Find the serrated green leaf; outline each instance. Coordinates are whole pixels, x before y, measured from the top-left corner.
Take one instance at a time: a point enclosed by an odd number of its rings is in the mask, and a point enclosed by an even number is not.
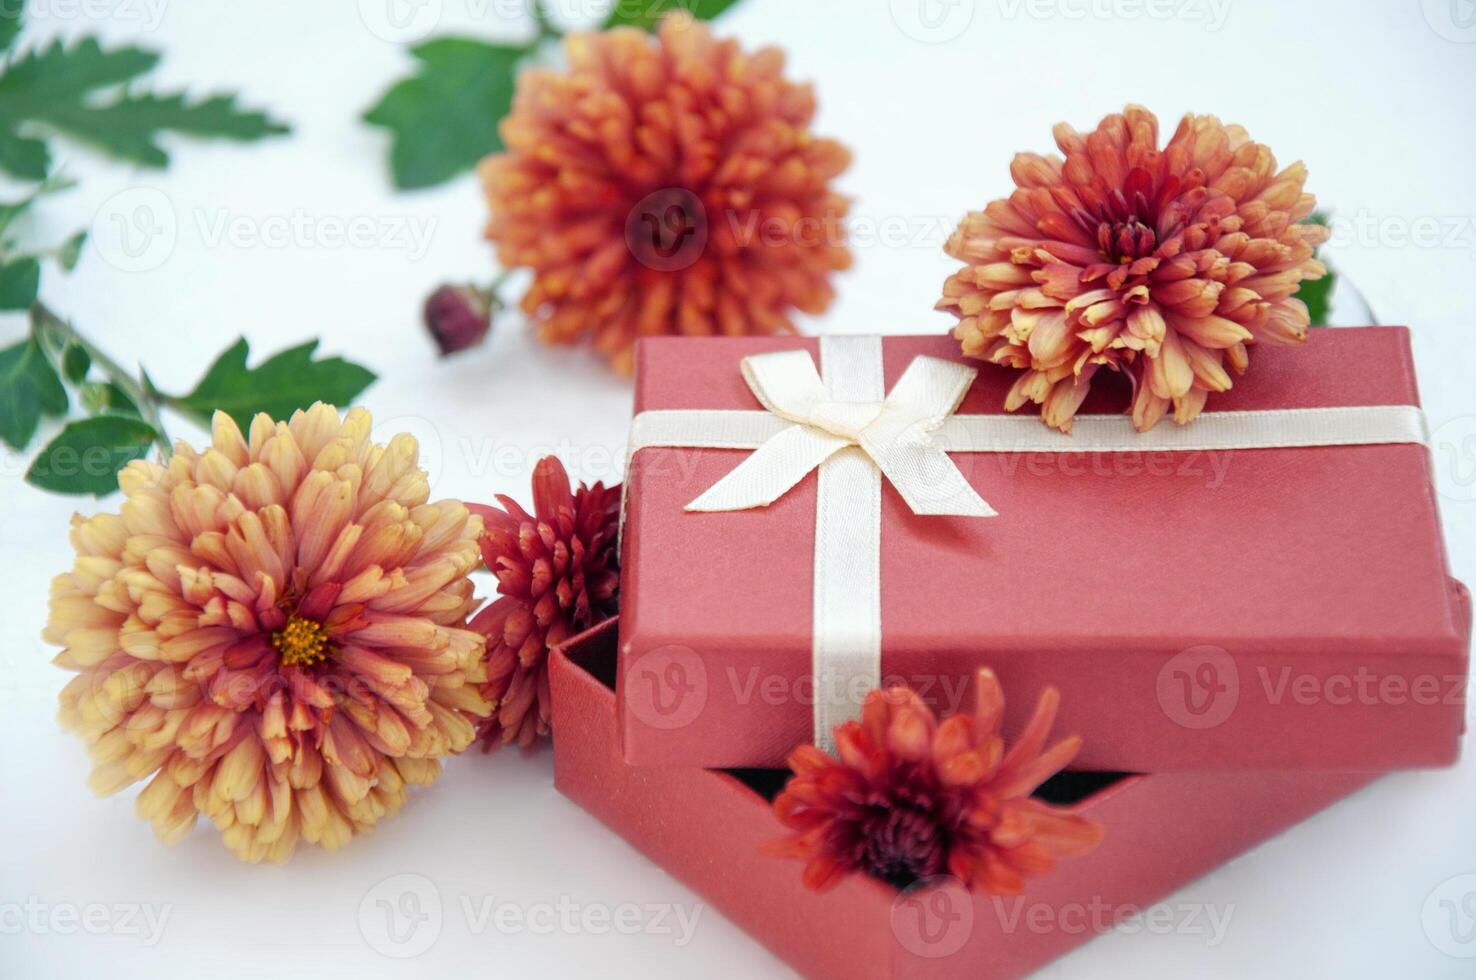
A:
[[[529,52],[529,48],[495,45],[465,38],[441,38],[422,43],[410,51],[419,63],[416,74],[395,84],[363,117],[367,123],[389,129],[392,137],[391,168],[395,186],[403,190],[437,185],[472,167],[482,158],[503,148],[496,127],[511,107],[518,64]]]
[[[53,366],[34,338],[28,338],[0,352],[0,439],[16,450],[24,449],[33,437],[42,414],[57,416],[64,414],[68,406],[67,394]]]
[[[159,54],[133,46],[105,50],[95,38],[84,37],[68,45],[60,40],[17,57],[0,72],[0,166],[18,176],[39,180],[48,169],[49,151],[29,128],[62,133],[124,159],[161,168],[169,159],[157,140],[165,132],[248,141],[287,131],[286,127],[261,113],[238,109],[233,96],[220,95],[193,102],[181,93],[159,94],[138,91],[131,83],[157,65]]]
[[[245,430],[255,414],[264,412],[276,419],[286,419],[292,412],[322,401],[346,408],[375,379],[375,375],[361,366],[337,357],[314,360],[312,356],[319,342],[315,340],[275,354],[254,368],[248,368],[249,345],[243,337],[218,357],[190,395],[170,400],[173,406],[207,423],[214,410],[228,413]]]
[[[676,10],[685,10],[700,20],[712,20],[736,4],[739,0],[617,0],[605,22],[605,28],[620,26],[635,26],[651,31],[667,13]]]
[[[287,127],[262,113],[243,111],[236,106],[234,96],[216,96],[192,103],[182,94],[159,95],[145,93],[137,95],[126,94],[105,105],[54,107],[44,121],[75,138],[89,143],[119,158],[158,168],[168,165],[168,155],[157,143],[158,136],[165,131],[201,137],[215,137],[247,142],[290,131]]]
[[[0,105],[15,102],[26,104],[51,100],[76,99],[96,89],[129,81],[153,69],[161,57],[157,53],[130,46],[107,50],[94,37],[83,37],[69,45],[58,39],[43,47],[30,50],[14,60],[0,76]]]
[[[0,264],[0,310],[25,310],[35,303],[39,286],[40,268],[39,263],[35,258],[24,257]]]
[[[131,461],[145,457],[156,436],[154,428],[140,419],[113,415],[101,415],[68,424],[40,453],[26,473],[26,481],[42,489],[60,493],[103,496],[117,489],[117,473]]]
[[[91,366],[91,357],[85,348],[77,344],[69,344],[63,351],[62,361],[63,373],[67,380],[74,384],[80,383],[86,376]]]

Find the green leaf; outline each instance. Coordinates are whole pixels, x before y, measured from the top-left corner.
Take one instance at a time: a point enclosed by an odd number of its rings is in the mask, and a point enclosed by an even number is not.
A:
[[[38,199],[46,195],[68,190],[75,186],[75,181],[54,174],[47,177],[24,197],[14,202],[0,202],[0,232],[4,232],[14,221],[27,212]]]
[[[215,410],[225,411],[245,430],[253,416],[263,411],[275,419],[285,419],[294,411],[321,401],[345,407],[375,380],[375,375],[361,366],[337,357],[314,360],[313,355],[319,341],[314,340],[276,354],[254,368],[248,368],[249,345],[243,337],[220,355],[190,394],[171,400],[172,406],[206,423]]]
[[[239,110],[232,95],[218,95],[194,102],[181,93],[159,94],[138,91],[131,83],[157,65],[159,54],[138,47],[103,48],[94,37],[84,37],[69,45],[59,40],[16,57],[0,74],[0,166],[18,176],[41,180],[49,166],[49,150],[30,128],[62,133],[95,146],[117,157],[149,166],[165,167],[169,157],[156,141],[165,132],[250,141],[288,130],[262,113]]]
[[[57,261],[65,272],[70,272],[76,267],[87,239],[87,231],[83,230],[76,233],[65,241],[56,251],[55,256]]]
[[[122,388],[112,381],[102,382],[83,383],[79,390],[83,404],[91,414],[120,414],[141,417],[141,413],[135,402]]]
[[[80,383],[86,376],[91,366],[91,357],[85,348],[77,344],[69,344],[63,351],[62,362],[63,372],[67,380],[74,384]]]
[[[666,14],[674,10],[686,10],[699,20],[712,20],[736,4],[739,0],[617,0],[604,24],[606,28],[618,26],[635,26],[651,31]]]
[[[55,369],[34,338],[28,338],[0,352],[0,439],[16,450],[24,449],[33,437],[42,414],[57,416],[64,414],[68,406],[67,394]]]
[[[1305,280],[1300,283],[1296,296],[1306,304],[1309,314],[1311,326],[1326,326],[1330,312],[1332,292],[1338,275],[1329,267],[1328,273],[1320,280]]]
[[[1329,317],[1332,294],[1338,276],[1324,257],[1324,263],[1328,265],[1328,273],[1319,280],[1305,280],[1300,283],[1296,296],[1307,306],[1311,326],[1326,326]],[[1306,219],[1309,224],[1328,226],[1328,216],[1321,212],[1315,212]]]
[[[182,94],[157,95],[145,93],[137,95],[126,94],[103,106],[81,106],[53,109],[45,120],[53,126],[118,158],[160,168],[168,164],[169,157],[156,141],[160,133],[168,131],[201,137],[216,137],[248,142],[288,131],[287,127],[258,112],[237,109],[234,96],[216,96],[192,103]]]
[[[22,450],[28,445],[39,423],[40,413],[40,400],[29,380],[27,362],[32,341],[24,340],[0,352],[0,438],[14,450]]]
[[[0,310],[25,310],[35,303],[39,286],[40,268],[39,263],[35,258],[24,257],[0,264]]]
[[[61,493],[103,496],[117,489],[117,473],[131,461],[145,457],[157,435],[154,428],[140,419],[109,415],[102,415],[70,423],[40,453],[26,473],[26,481],[42,489]]]
[[[441,38],[422,43],[410,51],[420,63],[416,74],[395,84],[363,117],[367,123],[389,129],[392,137],[391,166],[395,186],[403,190],[437,185],[472,167],[480,159],[503,148],[496,127],[511,107],[518,64],[530,49],[459,38]]]
[[[50,416],[62,416],[67,412],[69,405],[68,396],[55,367],[40,349],[38,344],[29,360],[29,373],[31,382],[37,392],[41,411]]]
[[[24,3],[2,3],[0,7],[0,50],[8,50],[22,29],[24,7]]]
[[[77,99],[97,88],[126,82],[153,69],[161,57],[157,53],[134,47],[104,50],[95,37],[84,37],[69,46],[59,39],[44,47],[28,51],[12,62],[0,76],[0,101],[18,100]]]
[[[21,136],[13,130],[18,122],[14,117],[0,115],[0,169],[22,179],[38,181],[44,179],[50,168],[50,153],[45,143],[40,140]]]

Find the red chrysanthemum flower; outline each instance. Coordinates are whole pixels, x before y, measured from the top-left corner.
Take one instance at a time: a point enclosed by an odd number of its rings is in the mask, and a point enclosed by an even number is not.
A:
[[[1061,123],[1054,136],[1065,157],[1019,154],[1012,163],[1015,193],[967,216],[946,245],[947,253],[967,265],[948,279],[938,307],[960,318],[955,333],[966,355],[1024,371],[1006,399],[1009,411],[1034,401],[1048,425],[1067,431],[1100,368],[1125,372],[1136,387],[1132,410],[1135,426],[1147,431],[1172,407],[1175,421],[1186,424],[1200,413],[1210,392],[1226,391],[1249,364],[1248,344],[1304,342],[1309,324],[1308,308],[1295,297],[1301,282],[1327,273],[1313,252],[1328,236],[1327,228],[1300,222],[1312,213],[1316,198],[1303,192],[1307,170],[1300,162],[1279,171],[1272,150],[1212,116],[1186,116],[1165,148],[1158,148],[1158,119],[1146,109],[1132,105],[1085,136]]]
[[[1026,876],[1050,871],[1060,857],[1088,852],[1102,839],[1100,825],[1030,797],[1033,791],[1072,760],[1081,743],[1074,735],[1043,751],[1059,700],[1054,687],[1043,692],[1032,717],[1019,739],[1007,749],[1000,735],[1004,699],[994,672],[982,668],[977,675],[977,705],[973,715],[957,714],[940,722],[916,693],[901,686],[871,692],[864,705],[862,721],[843,724],[835,730],[839,760],[810,745],[797,749],[788,760],[795,774],[773,804],[778,818],[794,835],[765,845],[770,854],[807,860],[803,881],[821,892],[836,885],[849,873],[864,872],[902,888],[934,875],[951,874],[972,890],[999,895],[1020,894]]]
[[[663,19],[656,37],[634,27],[568,36],[564,43],[568,69],[529,69],[520,76],[512,109],[498,129],[507,150],[484,161],[479,170],[492,213],[486,232],[505,268],[530,267],[535,277],[521,304],[547,343],[590,341],[623,372],[631,371],[633,341],[647,335],[740,335],[792,333],[791,312],[821,313],[832,299],[831,274],[850,265],[843,224],[848,202],[830,190],[831,181],[849,165],[849,153],[838,143],[810,135],[816,102],[812,89],[784,78],[784,54],[774,47],[747,54],[732,40],[721,40],[683,11]]]
[[[491,715],[478,726],[486,750],[514,740],[524,749],[549,732],[550,704],[546,657],[550,648],[616,612],[619,577],[617,547],[620,489],[598,483],[572,491],[567,471],[556,457],[547,457],[536,465],[532,480],[534,511],[531,515],[510,498],[498,495],[500,507],[467,505],[485,521],[481,547],[485,562],[498,580],[499,598],[473,618],[469,626],[487,637],[487,679],[481,693],[495,705]]]

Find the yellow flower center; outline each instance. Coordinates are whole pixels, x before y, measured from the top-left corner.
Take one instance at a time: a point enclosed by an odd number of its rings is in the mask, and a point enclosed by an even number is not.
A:
[[[326,660],[328,639],[326,628],[320,623],[297,615],[292,615],[283,629],[272,634],[272,643],[279,652],[281,663],[285,666],[312,666]]]

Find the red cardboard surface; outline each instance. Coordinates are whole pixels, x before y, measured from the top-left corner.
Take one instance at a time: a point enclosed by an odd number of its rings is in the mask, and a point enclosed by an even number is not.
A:
[[[616,696],[611,688],[618,635],[613,621],[571,641],[551,658],[556,786],[804,975],[840,978],[966,978],[981,980],[1021,976],[1045,964],[1212,869],[1368,783],[1372,775],[1344,773],[1185,773],[1128,776],[1076,805],[1107,828],[1104,842],[1089,855],[1065,860],[1054,873],[1031,880],[1020,899],[967,895],[954,884],[903,894],[874,879],[856,876],[821,896],[803,888],[800,863],[761,855],[760,843],[784,834],[766,799],[729,774],[698,769],[633,767],[622,760],[616,739]]]
[[[964,475],[1001,514],[991,519],[917,517],[888,485],[883,491],[882,570],[883,677],[908,681],[944,712],[967,702],[966,680],[980,664],[995,668],[1019,718],[1048,683],[1063,693],[1058,730],[1084,736],[1080,766],[1104,770],[1382,770],[1450,764],[1459,752],[1470,627],[1469,598],[1447,575],[1428,450],[1419,444],[1185,453],[1047,454],[953,454]],[[811,592],[816,496],[815,473],[766,510],[690,514],[682,508],[741,461],[743,451],[658,449],[638,451],[628,472],[622,598],[626,629],[620,666],[621,736],[626,760],[639,765],[776,766],[795,744],[811,741]],[[1316,329],[1306,347],[1256,349],[1249,374],[1209,404],[1209,411],[1419,403],[1404,328]],[[816,338],[710,339],[643,340],[638,351],[636,409],[758,409],[737,370],[742,356],[792,347],[819,353]],[[883,350],[888,387],[917,354],[962,360],[952,339],[940,337],[887,337]],[[981,371],[960,412],[999,413],[1014,373],[969,361]],[[1087,413],[1121,411],[1129,394],[1109,377],[1082,408]]]

